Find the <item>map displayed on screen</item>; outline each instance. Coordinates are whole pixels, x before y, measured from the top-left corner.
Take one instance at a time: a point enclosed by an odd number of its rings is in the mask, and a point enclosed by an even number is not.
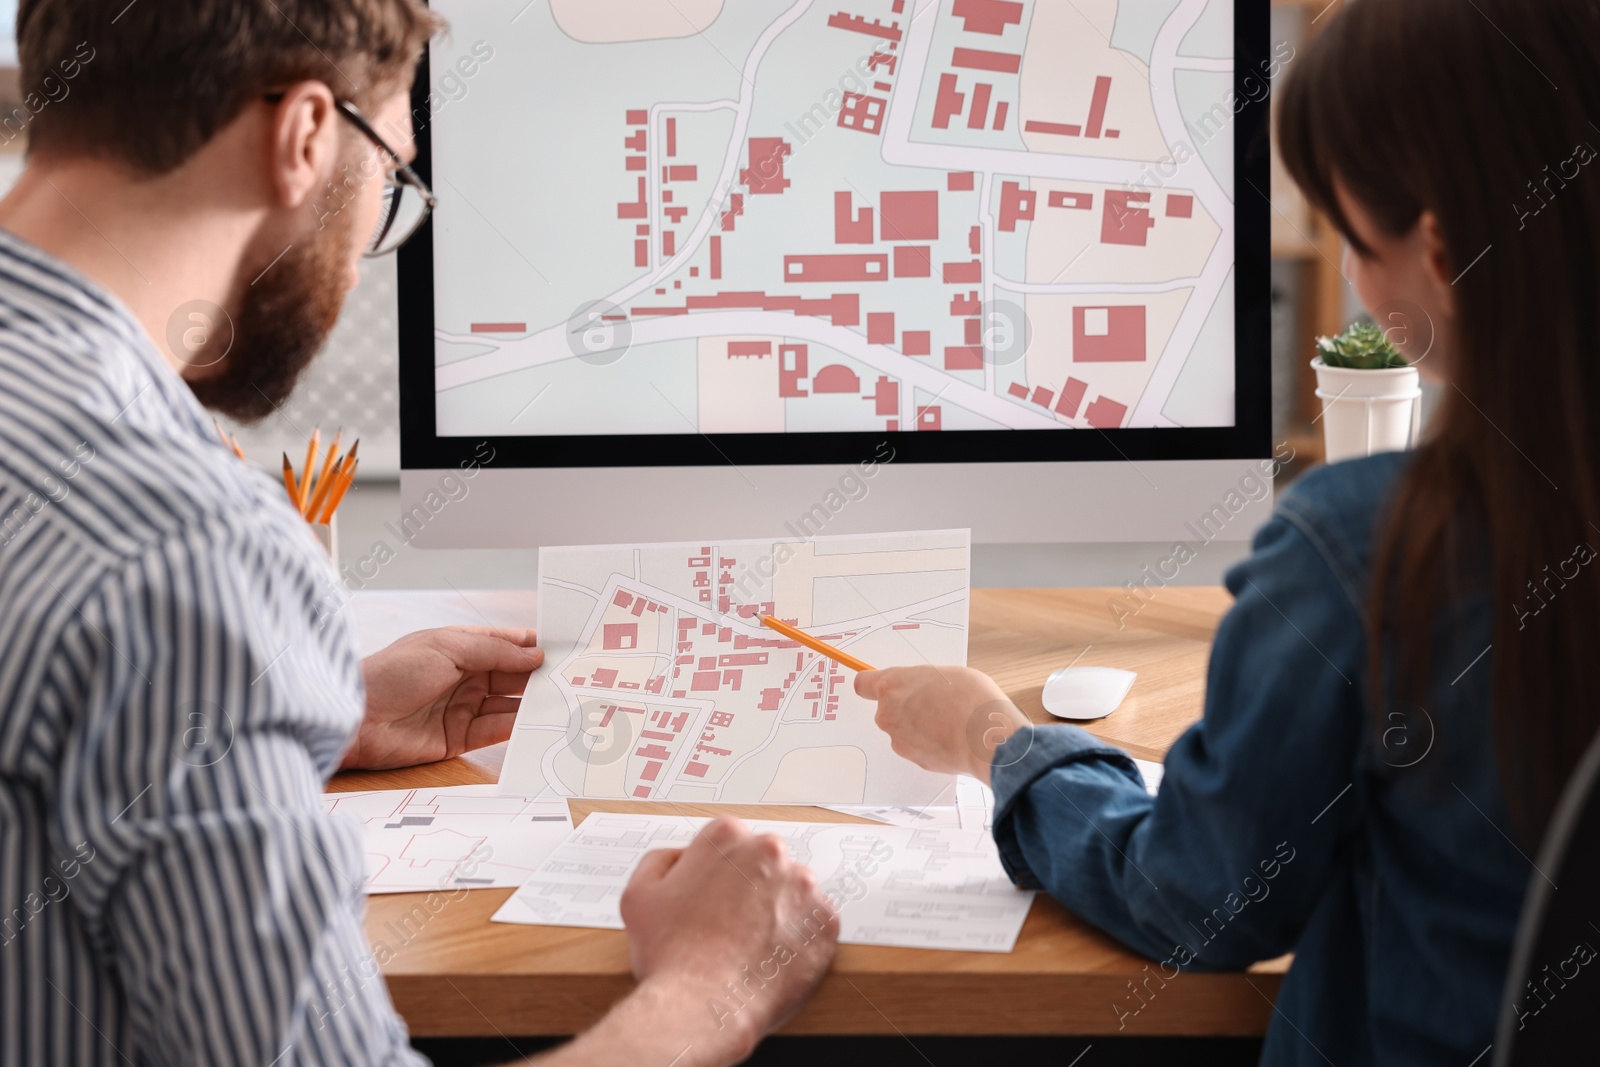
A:
[[[430,116],[433,149],[437,432],[442,436],[697,434],[1234,426],[1233,3],[1219,0],[434,0],[453,32],[432,47]]]

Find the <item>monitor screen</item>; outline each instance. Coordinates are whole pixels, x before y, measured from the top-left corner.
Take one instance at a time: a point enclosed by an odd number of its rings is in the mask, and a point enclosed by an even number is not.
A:
[[[900,459],[935,461],[1246,457],[1267,454],[1267,234],[1265,100],[1274,61],[1267,48],[1266,5],[1225,0],[738,0],[432,0],[453,28],[432,46],[413,112],[422,169],[440,198],[436,215],[402,255],[404,466],[433,467],[491,438],[500,464],[569,466],[811,462],[861,454],[865,443],[893,435]]]

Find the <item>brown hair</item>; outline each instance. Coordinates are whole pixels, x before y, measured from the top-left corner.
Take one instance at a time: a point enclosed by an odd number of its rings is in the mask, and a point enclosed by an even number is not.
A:
[[[1491,651],[1471,671],[1489,671],[1493,739],[1506,797],[1523,840],[1536,842],[1570,772],[1600,726],[1600,567],[1591,566],[1600,531],[1600,165],[1596,165],[1600,109],[1600,7],[1591,0],[1352,0],[1293,65],[1279,100],[1279,146],[1290,175],[1359,253],[1368,254],[1335,196],[1335,178],[1390,237],[1410,233],[1425,209],[1437,216],[1455,279],[1454,349],[1448,353],[1448,384],[1424,444],[1402,478],[1377,543],[1370,605],[1372,677],[1397,682],[1399,699],[1422,701],[1431,673],[1452,677],[1483,651],[1452,640],[1451,610],[1485,559],[1494,620]]]
[[[94,155],[116,159],[152,173],[166,173],[186,161],[253,100],[270,89],[306,80],[324,81],[337,97],[365,106],[409,86],[423,46],[443,23],[417,0],[154,0],[128,5],[125,0],[22,0],[16,17],[23,93],[59,102],[38,108],[30,123],[30,153]]]

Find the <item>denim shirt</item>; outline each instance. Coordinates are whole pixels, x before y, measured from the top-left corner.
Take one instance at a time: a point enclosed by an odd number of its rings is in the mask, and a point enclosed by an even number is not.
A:
[[[1426,706],[1391,701],[1380,724],[1370,709],[1366,594],[1381,511],[1407,459],[1392,454],[1315,469],[1292,487],[1225,583],[1237,601],[1219,625],[1210,659],[1204,716],[1170,748],[1158,797],[1148,796],[1128,755],[1075,726],[1049,725],[1020,730],[994,754],[995,835],[1006,869],[1019,885],[1046,890],[1070,910],[1153,961],[1122,1000],[1106,1006],[1108,1031],[1134,1026],[1163,1011],[1161,989],[1184,980],[1183,971],[1237,969],[1292,951],[1296,957],[1278,996],[1261,1063],[1272,1065],[1470,1064],[1491,1044],[1521,901],[1533,870],[1514,837],[1498,776],[1489,723],[1491,617],[1487,591],[1471,594],[1444,613]]]

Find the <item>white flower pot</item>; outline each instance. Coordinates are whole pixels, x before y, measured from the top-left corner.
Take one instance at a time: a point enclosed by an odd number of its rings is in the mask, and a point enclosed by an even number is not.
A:
[[[1325,366],[1320,357],[1310,361],[1319,381],[1316,394],[1321,400],[1327,462],[1333,462],[1385,452],[1406,450],[1414,446],[1420,429],[1421,392],[1419,374],[1415,367],[1366,370]]]

